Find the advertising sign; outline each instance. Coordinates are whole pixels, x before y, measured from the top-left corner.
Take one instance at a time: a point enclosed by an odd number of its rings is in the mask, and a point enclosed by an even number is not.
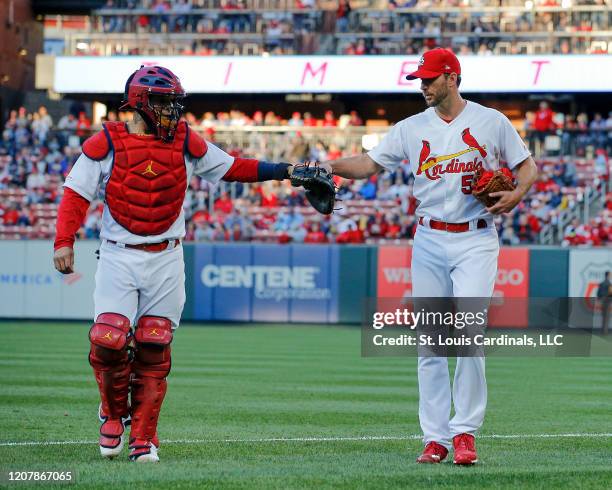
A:
[[[194,320],[277,322],[336,322],[338,313],[337,288],[338,265],[337,250],[333,247],[324,246],[310,247],[299,245],[280,246],[276,245],[225,245],[197,244],[195,254],[195,289]]]
[[[499,256],[497,273],[493,295],[492,306],[498,305],[500,307],[504,305],[504,298],[527,298],[529,294],[529,250],[525,248],[516,248],[501,248]],[[528,327],[529,311],[529,303],[525,301],[515,301],[512,308],[498,308],[495,314],[490,319],[489,325],[499,327],[524,328]]]
[[[53,268],[53,243],[49,241],[32,241],[0,241],[0,317],[7,318],[80,319],[92,320],[94,312],[93,297],[95,272],[97,265],[95,252],[99,245],[98,241],[78,241],[75,245],[75,273],[63,276]]]
[[[529,250],[526,248],[501,248],[499,256],[497,274],[495,283],[494,292],[494,297],[527,297],[529,293]]]
[[[569,286],[568,288],[570,297],[596,297],[598,285],[604,280],[604,275],[606,271],[612,271],[612,250],[608,248],[590,249],[571,250],[569,258]]]
[[[576,298],[587,298],[583,308],[585,310],[593,313],[593,328],[598,329],[602,328],[603,323],[602,310],[603,302],[596,300],[599,284],[603,281],[606,271],[612,272],[612,251],[609,247],[599,249],[587,249],[571,250],[569,256],[569,296]],[[584,314],[584,312],[577,310],[573,312],[576,316]]]
[[[7,240],[0,243],[0,317],[7,318],[23,317],[25,312],[25,306],[26,288],[29,283],[34,282],[46,282],[52,280],[48,277],[27,276],[25,272],[26,253],[24,242],[20,241]]]
[[[390,246],[381,245],[378,250],[377,298],[403,298],[412,296],[412,283],[410,263],[412,256],[412,247]],[[504,297],[521,298],[527,298],[529,287],[529,250],[524,248],[502,248],[500,253],[494,291],[494,304],[502,306]],[[490,324],[492,326],[510,326],[516,328],[525,328],[528,324],[528,302],[519,302],[517,307],[499,309],[499,313],[492,318]]]
[[[412,256],[412,248],[405,246],[394,246],[380,245],[378,250],[377,296],[380,298],[400,298],[412,296],[411,262]]]
[[[100,242],[96,240],[89,240],[85,241],[77,241],[75,245],[75,273],[67,275],[60,275],[61,318],[92,320],[94,315],[94,306],[93,295],[95,287],[95,275],[98,262],[96,252],[100,246]],[[54,271],[51,258],[53,247],[51,242],[47,246],[46,259],[50,268]]]

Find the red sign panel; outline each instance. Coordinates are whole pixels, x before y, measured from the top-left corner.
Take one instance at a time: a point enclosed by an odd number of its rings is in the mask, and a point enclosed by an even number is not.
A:
[[[412,248],[405,246],[387,246],[383,245],[378,247],[377,297],[381,298],[400,298],[412,295],[411,263],[412,253]]]
[[[516,328],[526,328],[528,324],[529,262],[529,250],[525,248],[504,248],[500,251],[489,325]],[[383,245],[378,248],[377,298],[400,298],[412,296],[411,260],[413,248],[404,246],[387,246]],[[516,301],[504,308],[504,298],[525,298],[525,301]]]
[[[503,297],[528,297],[529,287],[529,250],[525,248],[501,248],[498,263],[498,268],[494,291],[494,296]]]
[[[526,328],[528,324],[529,267],[529,250],[525,248],[502,248],[499,255],[498,266],[489,321],[489,325],[513,328]],[[525,301],[514,301],[504,309],[504,298],[525,298]]]

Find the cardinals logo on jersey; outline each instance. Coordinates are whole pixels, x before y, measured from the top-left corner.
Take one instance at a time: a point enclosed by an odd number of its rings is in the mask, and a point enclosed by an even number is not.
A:
[[[424,172],[427,178],[434,180],[441,178],[441,174],[448,173],[452,173],[475,172],[478,168],[482,167],[482,162],[478,161],[477,156],[473,161],[465,162],[460,162],[458,158],[465,154],[477,151],[483,159],[487,156],[486,145],[480,145],[476,139],[470,132],[470,128],[465,128],[461,133],[462,141],[469,147],[467,148],[450,154],[434,156],[430,156],[431,152],[431,146],[430,142],[426,140],[422,140],[422,147],[419,156],[419,164],[416,175],[420,175]],[[450,160],[450,163],[443,168],[442,163]]]

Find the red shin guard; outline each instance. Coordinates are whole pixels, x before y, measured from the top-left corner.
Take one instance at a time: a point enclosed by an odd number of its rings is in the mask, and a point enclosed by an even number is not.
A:
[[[129,415],[128,399],[130,371],[130,366],[128,350],[131,334],[129,319],[122,315],[114,313],[104,313],[99,315],[90,331],[89,335],[91,346],[89,357],[89,361],[93,369],[100,393],[102,405],[101,412],[104,416],[110,419],[118,419]]]
[[[134,448],[151,441],[156,442],[157,422],[166,391],[167,386],[166,377],[170,371],[171,363],[171,353],[170,344],[172,340],[172,323],[165,318],[147,316],[141,318],[138,323],[135,334],[135,358],[133,364],[133,372],[131,400],[132,406],[131,447]]]

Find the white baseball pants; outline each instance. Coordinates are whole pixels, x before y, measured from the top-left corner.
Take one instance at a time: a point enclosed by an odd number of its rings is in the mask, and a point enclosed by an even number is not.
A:
[[[494,226],[461,233],[453,233],[435,230],[419,225],[414,242],[412,260],[413,297],[472,297],[489,298],[493,295],[499,249],[497,233]],[[483,423],[487,400],[487,392],[484,357],[458,357],[452,389],[452,397],[447,357],[418,357],[419,406],[419,417],[425,444],[434,440],[450,449],[453,436],[462,433],[475,433]],[[451,420],[451,401],[454,402],[455,413]]]
[[[185,301],[185,278],[183,252],[181,245],[159,252],[150,252],[122,247],[103,240],[100,249],[100,256],[95,278],[94,302],[95,306],[95,319],[100,313],[111,312],[125,315],[134,326],[139,318],[147,315],[163,317],[170,319],[174,328],[178,327]]]

